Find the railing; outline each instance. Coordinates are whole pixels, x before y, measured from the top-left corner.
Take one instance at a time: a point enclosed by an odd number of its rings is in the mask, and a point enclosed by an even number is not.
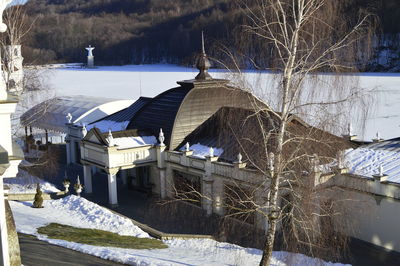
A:
[[[157,161],[156,150],[153,146],[141,146],[143,147],[138,147],[127,149],[112,151],[110,151],[110,159],[109,166],[115,167],[116,166],[125,166],[129,165],[138,164]]]
[[[387,182],[381,182],[373,179],[373,178],[354,175],[352,174],[343,174],[334,176],[334,184],[337,186],[344,187],[360,191],[374,194],[393,198],[400,199],[400,184],[391,183]]]
[[[185,153],[174,151],[167,151],[166,154],[166,161],[177,164],[201,170],[205,172],[208,170],[213,175],[217,175],[222,177],[231,178],[250,183],[254,183],[262,181],[262,176],[257,171],[249,169],[243,168],[236,168],[234,164],[227,163],[215,161],[213,162],[208,161],[205,159],[192,156],[187,156],[183,154]],[[210,167],[210,170],[205,168]],[[209,166],[206,165],[209,164]]]
[[[103,148],[96,145],[92,145],[89,143],[85,143],[84,147],[82,147],[82,159],[88,162],[92,162],[108,168],[120,167],[127,166],[134,166],[135,164],[139,164],[157,161],[156,150],[152,145],[136,147],[132,148],[124,149],[118,149],[118,146],[109,148],[105,147]]]

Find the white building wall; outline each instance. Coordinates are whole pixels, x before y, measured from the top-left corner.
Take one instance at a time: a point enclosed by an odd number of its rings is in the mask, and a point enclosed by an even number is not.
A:
[[[390,250],[400,252],[400,230],[397,229],[400,224],[400,201],[392,198],[375,195],[363,192],[344,190],[341,188],[337,188],[332,195],[333,200],[340,199],[341,204],[338,210],[342,214],[335,219],[336,230],[345,234],[365,241]]]

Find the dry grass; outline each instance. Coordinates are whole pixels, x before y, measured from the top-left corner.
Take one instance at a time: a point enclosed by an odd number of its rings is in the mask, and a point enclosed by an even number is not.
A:
[[[156,239],[146,238],[139,238],[131,236],[123,236],[113,233],[106,231],[96,229],[78,228],[66,225],[55,223],[50,223],[49,225],[42,227],[38,228],[38,233],[46,235],[50,238],[55,239],[59,239],[77,243],[92,245],[97,246],[102,246],[123,248],[134,249],[161,249],[169,247],[161,241]]]

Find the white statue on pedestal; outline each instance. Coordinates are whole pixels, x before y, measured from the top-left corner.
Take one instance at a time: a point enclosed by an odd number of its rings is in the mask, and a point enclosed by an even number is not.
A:
[[[88,52],[87,61],[87,67],[89,68],[93,68],[94,66],[94,61],[93,50],[96,48],[89,45],[89,47],[85,48]]]
[[[0,231],[1,239],[2,259],[2,265],[9,266],[10,264],[9,250],[8,235],[7,223],[6,218],[5,203],[3,181],[3,176],[0,176]],[[7,88],[4,77],[4,74],[2,70],[1,64],[0,65],[0,101],[8,98]],[[7,25],[3,23],[2,16],[4,11],[7,6],[12,0],[0,0],[0,32],[4,33],[7,29]],[[8,112],[6,107],[5,111],[1,110],[3,114],[8,114],[8,116],[1,116],[0,120],[1,124],[6,123],[11,125],[9,118],[9,114],[13,112],[13,111]],[[10,143],[11,139],[11,132],[8,134],[2,135],[1,143]],[[10,150],[9,153],[10,156]],[[1,57],[0,61],[1,62]]]
[[[92,52],[95,48],[96,47],[92,47],[90,44],[89,47],[85,48],[88,52],[88,57],[91,56],[93,56],[93,52]]]
[[[3,21],[2,16],[4,11],[7,6],[12,0],[0,0],[0,32],[3,33],[7,30],[7,25],[3,23]],[[1,75],[0,80],[0,100],[4,100],[8,98],[7,92],[4,76],[1,70],[1,64],[0,66]],[[0,63],[1,61],[1,56],[0,58]]]

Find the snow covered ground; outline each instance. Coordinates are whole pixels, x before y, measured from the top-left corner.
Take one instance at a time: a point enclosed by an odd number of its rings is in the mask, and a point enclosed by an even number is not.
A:
[[[59,189],[54,185],[28,173],[26,171],[19,169],[17,177],[13,178],[4,178],[4,183],[10,187],[9,193],[12,194],[37,193],[36,192],[37,183],[39,183],[42,191],[46,193],[59,192]]]
[[[134,225],[130,220],[115,214],[104,208],[83,198],[72,195],[62,199],[45,201],[42,209],[31,208],[32,202],[10,202],[18,232],[35,235],[41,240],[106,259],[131,265],[248,265],[257,265],[261,257],[261,250],[245,248],[239,246],[207,239],[198,239],[182,240],[176,239],[165,241],[169,248],[156,250],[139,250],[93,246],[74,243],[62,240],[49,239],[44,235],[37,234],[37,228],[52,222],[60,223],[72,226],[105,230],[124,235],[130,235],[140,237],[150,237],[146,233]],[[273,265],[300,265],[305,266],[310,265],[343,265],[325,262],[302,255],[284,252],[274,252]]]
[[[197,75],[197,69],[183,67],[172,65],[144,65],[110,66],[97,67],[96,69],[84,69],[66,65],[62,65],[49,70],[49,81],[51,85],[56,91],[56,95],[76,95],[99,96],[113,98],[117,98],[136,99],[140,96],[154,97],[167,89],[177,86],[176,81],[192,79]],[[375,100],[375,107],[369,105],[370,111],[370,115],[367,120],[365,132],[360,129],[360,125],[353,125],[354,132],[361,138],[367,140],[371,140],[378,130],[384,139],[394,138],[400,136],[400,118],[397,107],[400,103],[400,74],[376,73],[364,73],[359,75],[359,85],[366,91],[374,90],[370,97]],[[273,75],[269,73],[263,73],[261,74],[249,71],[246,75],[247,82],[253,85],[262,84],[267,87],[273,83]],[[211,70],[212,76],[216,78],[229,78],[229,73],[223,71]]]

